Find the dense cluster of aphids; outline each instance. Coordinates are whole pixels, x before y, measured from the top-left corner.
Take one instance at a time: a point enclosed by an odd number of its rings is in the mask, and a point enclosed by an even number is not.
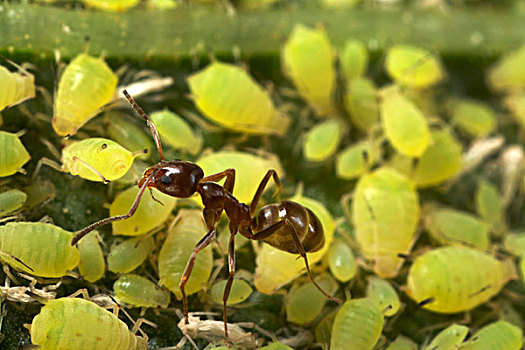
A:
[[[301,139],[304,161],[321,164],[335,160],[334,177],[355,182],[354,190],[340,199],[351,232],[336,231],[336,221],[322,203],[298,193],[291,199],[313,211],[324,227],[325,243],[319,251],[307,255],[311,265],[321,261],[328,270],[315,276],[316,283],[329,293],[348,299],[342,306],[325,314],[327,300],[312,284],[294,285],[287,294],[284,308],[287,321],[315,331],[315,341],[329,349],[417,349],[519,349],[523,345],[522,315],[490,322],[474,320],[466,326],[449,323],[438,326],[439,334],[429,331],[426,344],[418,344],[403,335],[391,340],[382,337],[391,316],[411,318],[403,309],[403,303],[414,303],[430,312],[449,314],[465,312],[486,304],[524,269],[525,234],[511,231],[505,214],[523,183],[523,151],[521,145],[506,145],[498,133],[499,113],[483,101],[448,96],[439,105],[436,98],[448,76],[437,54],[411,45],[390,46],[384,57],[384,68],[392,84],[379,87],[367,74],[369,60],[367,46],[358,40],[349,40],[336,54],[324,30],[297,25],[282,48],[282,69],[306,104],[304,117],[319,120]],[[108,270],[120,275],[111,293],[122,306],[151,308],[181,307],[169,297],[181,298],[179,282],[192,250],[206,232],[200,209],[180,209],[176,199],[156,191],[144,196],[133,218],[112,223],[112,232],[119,237],[106,253],[96,232],[89,234],[73,248],[69,243],[74,234],[47,222],[23,222],[25,193],[15,188],[0,192],[0,215],[6,224],[0,227],[0,259],[16,270],[40,278],[79,278],[95,284]],[[111,110],[118,97],[118,77],[101,58],[81,54],[72,59],[59,78],[51,124],[57,135],[69,137],[60,154],[60,164],[45,158],[38,163],[49,165],[92,182],[120,182],[129,187],[115,195],[108,214],[112,216],[127,213],[139,190],[131,184],[151,160],[152,140],[130,115]],[[278,142],[292,126],[302,127],[303,123],[275,104],[271,94],[242,67],[215,61],[186,79],[192,99],[201,115],[224,129],[257,137],[272,137]],[[135,335],[117,318],[93,302],[76,298],[49,300],[31,326],[32,343],[47,349],[71,349],[94,348],[143,349],[146,339]],[[150,114],[165,145],[197,158],[196,162],[207,175],[233,167],[238,177],[233,195],[242,202],[249,202],[266,170],[273,169],[285,176],[278,155],[228,150],[202,152],[202,134],[178,114],[165,110]],[[296,256],[263,244],[256,247],[256,271],[243,273],[234,282],[228,305],[243,303],[252,292],[252,286],[262,293],[273,294],[304,273],[304,265]],[[487,73],[487,86],[502,97],[502,105],[520,128],[525,125],[525,47],[503,56]],[[420,200],[421,189],[434,189],[446,193],[460,185],[461,177],[471,173],[485,158],[501,148],[500,188],[480,174],[477,190],[470,196],[476,211],[469,212],[441,203]],[[210,303],[220,304],[225,281],[212,278],[214,252],[208,247],[199,253],[185,291],[189,295],[208,289]],[[0,82],[5,86],[0,95],[0,109],[9,108],[35,96],[35,84],[32,74],[19,67],[16,72],[0,66]],[[0,131],[0,176],[8,179],[31,159],[22,142],[24,135]],[[194,323],[178,325],[185,335],[221,342],[222,329],[211,322],[200,328],[197,317]],[[74,134],[104,110],[104,133],[87,139]],[[229,338],[240,347],[255,348],[265,342],[240,329]],[[140,275],[148,258],[154,263],[157,276]],[[365,285],[358,297],[350,298],[352,283]],[[429,242],[422,250],[412,251],[419,238]],[[99,319],[108,323],[85,330]],[[177,220],[167,229],[163,228],[176,213]],[[337,104],[336,94],[342,91],[342,104]],[[8,300],[17,300],[6,288]]]

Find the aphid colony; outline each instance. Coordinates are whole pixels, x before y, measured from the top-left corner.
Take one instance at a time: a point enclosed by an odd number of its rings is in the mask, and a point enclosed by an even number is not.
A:
[[[408,45],[393,45],[384,56],[384,69],[393,84],[379,88],[366,75],[370,57],[365,43],[348,39],[337,56],[324,29],[296,25],[282,49],[282,72],[298,90],[295,98],[304,100],[302,119],[294,118],[274,102],[273,96],[242,67],[216,61],[187,77],[190,96],[201,115],[228,132],[246,134],[278,144],[289,132],[303,135],[295,141],[303,152],[280,151],[280,157],[295,157],[312,169],[330,165],[331,175],[354,185],[348,194],[338,192],[330,211],[323,202],[304,195],[301,184],[292,198],[280,199],[290,192],[280,183],[286,172],[275,153],[238,150],[202,151],[206,130],[194,130],[194,123],[168,109],[146,114],[125,89],[123,94],[151,131],[152,139],[135,117],[112,110],[118,77],[102,59],[83,54],[75,56],[60,76],[51,124],[58,136],[72,136],[61,145],[60,164],[47,158],[35,160],[35,179],[42,163],[89,181],[117,184],[117,188],[137,183],[114,194],[107,216],[74,233],[51,223],[22,221],[27,194],[13,188],[0,191],[0,222],[12,221],[0,227],[0,259],[18,272],[40,278],[80,279],[93,284],[112,278],[111,300],[64,298],[47,301],[30,326],[32,343],[44,349],[146,349],[147,339],[136,321],[131,331],[117,316],[97,305],[165,309],[171,306],[182,309],[179,327],[185,339],[200,338],[219,344],[230,342],[241,348],[260,348],[264,342],[257,330],[246,332],[240,325],[227,323],[237,306],[250,307],[250,295],[285,293],[283,314],[287,321],[311,331],[311,338],[328,349],[520,349],[523,343],[522,316],[490,316],[464,325],[445,322],[424,333],[426,339],[412,339],[392,330],[392,324],[416,311],[426,315],[462,313],[489,307],[492,298],[513,310],[523,302],[507,302],[501,292],[508,282],[523,277],[525,242],[524,233],[508,231],[514,221],[505,211],[517,202],[505,197],[505,189],[523,187],[523,157],[515,164],[503,162],[499,177],[481,171],[473,176],[477,185],[460,209],[421,190],[451,194],[467,171],[463,146],[477,152],[476,146],[497,132],[498,118],[490,106],[472,99],[453,97],[440,107],[433,96],[447,77],[443,64],[433,52]],[[525,79],[509,73],[523,55],[523,48],[505,57],[489,71],[487,79],[492,90],[506,94],[505,105],[513,115],[519,115]],[[10,151],[0,153],[0,176],[7,177],[23,170],[30,157],[23,143],[23,133],[0,132],[0,147]],[[20,67],[16,73],[0,67],[0,79],[6,80],[9,94],[0,96],[0,109],[9,108],[34,96],[34,77]],[[222,312],[222,322],[199,318],[190,312],[197,297]],[[247,271],[236,260],[236,253],[251,239],[255,253],[255,271]],[[105,117],[93,120],[104,125],[105,134],[84,138],[93,131],[83,126],[103,110]],[[114,239],[109,247],[104,246],[104,229],[94,230],[111,222]],[[161,140],[168,146],[166,155],[181,154],[194,160],[165,160]],[[215,246],[229,274],[215,270],[218,256]],[[270,185],[276,186],[276,198],[263,193]],[[267,349],[287,349],[286,345],[273,343]],[[344,81],[343,89],[338,89],[337,75]],[[345,218],[335,219],[333,213],[346,213]],[[502,190],[492,183],[501,178]],[[293,180],[302,182],[300,172]],[[342,103],[335,103],[339,91]],[[333,181],[318,177],[317,182]]]

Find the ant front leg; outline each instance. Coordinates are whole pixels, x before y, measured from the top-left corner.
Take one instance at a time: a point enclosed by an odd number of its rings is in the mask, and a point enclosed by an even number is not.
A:
[[[226,177],[226,180],[223,187],[232,195],[235,181],[235,171],[232,167],[221,172],[207,176],[200,180],[200,182],[217,182]]]
[[[228,257],[229,275],[225,288],[223,296],[223,316],[225,336],[227,340],[228,338],[227,315],[227,303],[233,282],[235,273],[235,243],[234,239],[238,229],[238,225],[230,223],[230,231],[231,233],[229,241]]]
[[[257,206],[270,178],[273,177],[274,181],[277,186],[276,195],[277,193],[278,202],[280,202],[280,192],[282,185],[278,175],[275,170],[271,169],[266,174],[260,183],[250,205],[250,215],[253,216],[257,208]]]

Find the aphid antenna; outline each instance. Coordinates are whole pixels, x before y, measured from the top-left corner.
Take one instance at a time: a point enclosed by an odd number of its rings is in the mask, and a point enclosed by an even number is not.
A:
[[[30,75],[30,74],[23,66],[19,65],[16,63],[12,61],[6,57],[0,54],[0,58],[1,58],[8,63],[19,70],[20,71],[25,75]]]

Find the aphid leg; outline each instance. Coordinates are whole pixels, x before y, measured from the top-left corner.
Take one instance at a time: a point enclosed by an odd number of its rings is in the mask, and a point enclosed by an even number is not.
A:
[[[340,202],[340,204],[342,208],[344,213],[347,220],[350,221],[352,216],[351,213],[351,209],[349,204],[352,199],[353,195],[353,191],[349,193],[345,194],[341,197]]]
[[[115,216],[103,219],[96,222],[88,226],[79,232],[74,236],[70,245],[74,245],[82,238],[87,234],[97,228],[108,223],[123,220],[133,216],[139,205],[141,199],[147,186],[152,178],[150,175],[142,185],[139,191],[135,200],[132,205],[127,214],[123,215]]]
[[[238,225],[232,224],[230,221],[230,235],[228,251],[228,260],[229,274],[227,282],[224,290],[223,297],[223,317],[225,337],[228,341],[227,313],[227,302],[231,289],[235,272],[235,247],[234,240],[238,229]]]
[[[270,169],[272,170],[268,170],[266,174],[260,183],[258,187],[250,205],[250,215],[252,216],[254,215],[263,192],[269,181],[270,177],[274,177],[273,178],[277,186],[276,195],[277,193],[277,201],[280,202],[280,191],[282,187],[281,181],[280,181],[279,177],[275,171],[276,170]]]
[[[2,265],[3,272],[4,272],[9,279],[10,280],[14,282],[18,285],[19,283],[18,279],[12,274],[10,270],[8,265]]]
[[[229,192],[232,193],[233,191],[235,180],[235,169],[230,168],[221,172],[207,176],[200,180],[200,182],[217,182],[226,177],[226,180],[223,187]]]
[[[78,290],[72,294],[67,297],[72,298],[74,298],[80,295],[82,295],[83,299],[88,300],[90,300],[89,293],[87,289],[85,288],[83,288]]]
[[[77,165],[76,161],[77,162],[80,163],[89,169],[93,172],[98,176],[99,176],[104,184],[107,184],[111,182],[105,178],[99,171],[88,163],[81,159],[75,156],[73,156],[72,159],[75,163],[75,168]]]
[[[58,171],[63,172],[62,166],[57,163],[49,158],[44,157],[39,160],[39,161],[36,166],[31,179],[32,181],[35,180],[43,164],[51,167]]]
[[[25,263],[20,259],[13,255],[2,251],[0,251],[0,256],[15,260],[15,261],[19,263],[28,269],[32,272],[34,272],[34,271],[30,266]]]

